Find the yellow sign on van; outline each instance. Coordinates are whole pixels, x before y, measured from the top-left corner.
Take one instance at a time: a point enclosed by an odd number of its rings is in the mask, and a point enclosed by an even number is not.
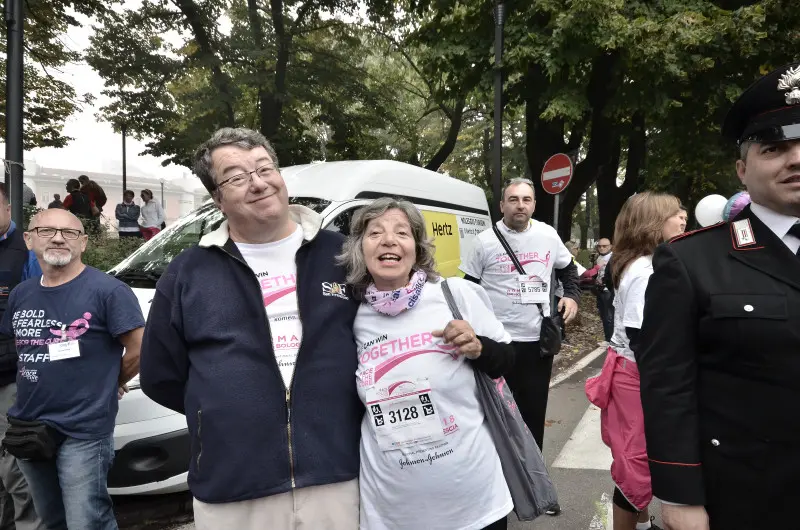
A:
[[[461,260],[460,251],[460,239],[458,222],[455,214],[420,210],[426,222],[426,229],[435,246],[435,258],[438,272],[444,277],[460,276],[461,274],[458,268]]]

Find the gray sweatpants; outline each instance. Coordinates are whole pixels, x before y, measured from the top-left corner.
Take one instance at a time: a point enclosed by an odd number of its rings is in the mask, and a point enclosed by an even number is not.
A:
[[[47,530],[36,513],[27,483],[18,466],[15,457],[7,453],[4,449],[0,449],[0,530]],[[13,383],[4,387],[0,387],[0,441],[4,437],[8,428],[7,413],[16,400],[16,384]]]

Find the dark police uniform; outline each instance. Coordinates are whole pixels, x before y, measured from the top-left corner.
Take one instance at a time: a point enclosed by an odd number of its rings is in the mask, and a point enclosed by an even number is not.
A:
[[[796,255],[800,234],[794,236],[797,220],[752,204],[730,222],[686,234],[657,249],[653,258],[654,273],[649,281],[637,359],[641,377],[641,393],[654,496],[668,502],[706,506],[712,530],[752,530],[793,527],[800,498],[800,258]],[[734,104],[723,128],[724,135],[742,142],[772,143],[800,138],[800,63],[783,67],[756,82]]]

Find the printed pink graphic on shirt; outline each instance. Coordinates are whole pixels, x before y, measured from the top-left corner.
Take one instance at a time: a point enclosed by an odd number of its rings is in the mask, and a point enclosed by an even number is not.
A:
[[[549,250],[544,256],[540,256],[539,252],[517,252],[516,255],[518,261],[523,267],[528,264],[535,263],[542,264],[546,269],[549,264],[551,257],[551,253]],[[500,264],[500,272],[507,273],[516,272],[516,268],[511,259],[506,252],[504,252],[494,255],[495,263]]]
[[[59,329],[50,329],[51,334],[61,338],[63,340],[76,340],[90,329],[89,321],[92,317],[91,313],[87,312],[83,314],[83,318],[77,319],[70,324],[65,330]]]
[[[359,357],[361,364],[366,365],[383,358],[387,358],[368,368],[361,373],[359,382],[363,386],[370,386],[378,382],[394,368],[404,362],[417,356],[430,353],[449,355],[453,360],[457,360],[459,356],[456,352],[456,346],[445,344],[440,341],[435,343],[435,339],[430,332],[423,332],[396,339],[390,340],[386,336],[382,336],[383,342],[363,347]]]
[[[272,277],[261,278],[259,282],[261,287],[264,305],[267,307],[275,301],[291,293],[295,292],[296,288],[296,274],[280,275]]]

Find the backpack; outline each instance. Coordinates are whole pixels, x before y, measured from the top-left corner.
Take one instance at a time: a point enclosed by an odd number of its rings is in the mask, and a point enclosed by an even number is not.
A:
[[[93,214],[89,197],[85,193],[78,191],[74,191],[69,193],[72,198],[72,202],[69,208],[70,212],[79,217],[90,219],[94,217]]]

